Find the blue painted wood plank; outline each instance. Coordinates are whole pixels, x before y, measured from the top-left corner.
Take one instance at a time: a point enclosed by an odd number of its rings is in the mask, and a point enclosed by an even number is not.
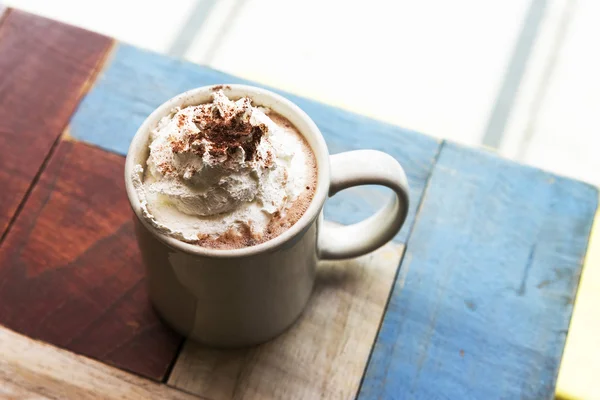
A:
[[[200,86],[225,83],[242,83],[263,86],[205,67],[167,57],[126,45],[119,44],[108,66],[98,79],[94,88],[86,97],[70,122],[70,133],[74,138],[88,142],[120,154],[126,154],[131,139],[144,119],[160,104],[179,93]],[[321,130],[332,154],[344,151],[368,148],[386,151],[398,159],[405,168],[411,188],[411,207],[407,222],[395,240],[405,242],[426,182],[432,168],[440,143],[432,138],[277,90],[268,88],[292,100],[311,116]],[[367,217],[384,204],[390,194],[385,189],[363,188],[348,189],[327,202],[325,210],[326,218],[339,223],[352,223]]]
[[[358,398],[365,399],[553,399],[555,383],[592,222],[598,201],[597,188],[502,159],[493,154],[444,143],[424,196],[379,335]]]

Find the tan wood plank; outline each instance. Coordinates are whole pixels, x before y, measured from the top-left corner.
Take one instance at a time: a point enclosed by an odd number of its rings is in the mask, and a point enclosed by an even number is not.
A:
[[[29,338],[0,327],[0,397],[16,399],[93,399],[199,399],[197,397],[109,366]]]
[[[319,266],[317,281],[312,298],[303,316],[291,329],[273,341],[251,349],[226,350],[210,349],[187,340],[167,383],[183,390],[216,400],[225,399],[261,399],[265,398],[304,399],[350,399],[356,396],[382,317],[405,245],[389,244],[383,248],[367,256],[345,261],[326,262]]]
[[[600,211],[597,211],[584,264],[568,334],[557,380],[556,397],[561,400],[574,399],[600,399],[600,387],[598,383],[598,371],[600,371],[600,313],[598,313],[598,304],[600,304]]]

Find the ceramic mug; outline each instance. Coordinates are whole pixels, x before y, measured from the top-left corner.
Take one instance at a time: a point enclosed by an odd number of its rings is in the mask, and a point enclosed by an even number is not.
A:
[[[265,106],[287,118],[306,139],[316,157],[318,176],[314,197],[303,216],[291,227],[280,235],[264,243],[244,248],[228,250],[207,248],[183,242],[160,233],[144,219],[131,177],[136,164],[144,165],[148,156],[149,134],[161,118],[169,114],[173,108],[210,102],[215,87],[202,87],[180,94],[162,104],[143,122],[132,141],[126,158],[125,177],[127,194],[135,216],[137,238],[147,273],[150,297],[161,318],[183,335],[205,344],[222,347],[235,347],[261,343],[278,335],[297,319],[306,305],[312,291],[318,260],[351,258],[373,251],[393,238],[405,221],[409,203],[409,190],[405,174],[400,164],[388,154],[373,150],[357,150],[330,156],[322,134],[309,116],[289,100],[267,90],[243,85],[220,85],[229,98],[250,97],[254,105]],[[395,195],[388,204],[372,216],[356,224],[347,226],[323,225],[322,209],[327,198],[346,188],[368,184],[384,185],[392,189]]]

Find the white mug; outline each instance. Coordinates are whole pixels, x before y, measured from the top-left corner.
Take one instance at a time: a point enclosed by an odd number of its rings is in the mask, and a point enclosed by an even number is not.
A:
[[[144,219],[137,194],[132,183],[132,174],[136,164],[145,165],[148,156],[149,134],[161,118],[169,114],[173,108],[208,103],[217,87],[210,86],[194,89],[176,96],[158,107],[141,125],[130,145],[125,166],[125,177],[127,194],[135,216],[137,238],[147,270],[150,297],[161,318],[183,335],[208,345],[223,347],[233,347],[257,344],[277,336],[294,322],[302,312],[312,292],[318,260],[351,258],[373,251],[392,239],[404,224],[409,204],[409,188],[403,168],[394,158],[385,153],[373,150],[357,150],[330,156],[324,138],[311,118],[296,105],[279,95],[263,89],[242,85],[218,85],[229,98],[251,97],[254,106],[265,106],[287,118],[305,138],[315,154],[318,174],[314,196],[304,215],[289,229],[269,241],[248,247],[229,250],[208,248],[180,241],[159,232]],[[358,223],[347,226],[323,225],[322,210],[327,198],[346,188],[368,184],[382,185],[392,189],[395,195],[388,204],[372,216]]]

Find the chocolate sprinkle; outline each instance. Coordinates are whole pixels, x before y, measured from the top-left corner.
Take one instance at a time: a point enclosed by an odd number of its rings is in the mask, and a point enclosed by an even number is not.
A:
[[[243,121],[243,113],[251,106],[248,98],[243,107],[237,111],[237,113],[227,110],[222,113],[218,108],[203,108],[199,114],[194,117],[194,121],[201,131],[188,137],[190,148],[193,143],[199,143],[203,138],[212,143],[208,151],[211,155],[216,157],[223,156],[227,157],[235,152],[237,148],[242,148],[245,153],[245,161],[251,161],[255,156],[256,150],[262,138],[263,134],[267,131],[267,127],[263,124],[256,126],[251,125],[249,121]],[[174,144],[173,150],[177,151],[181,146]]]

